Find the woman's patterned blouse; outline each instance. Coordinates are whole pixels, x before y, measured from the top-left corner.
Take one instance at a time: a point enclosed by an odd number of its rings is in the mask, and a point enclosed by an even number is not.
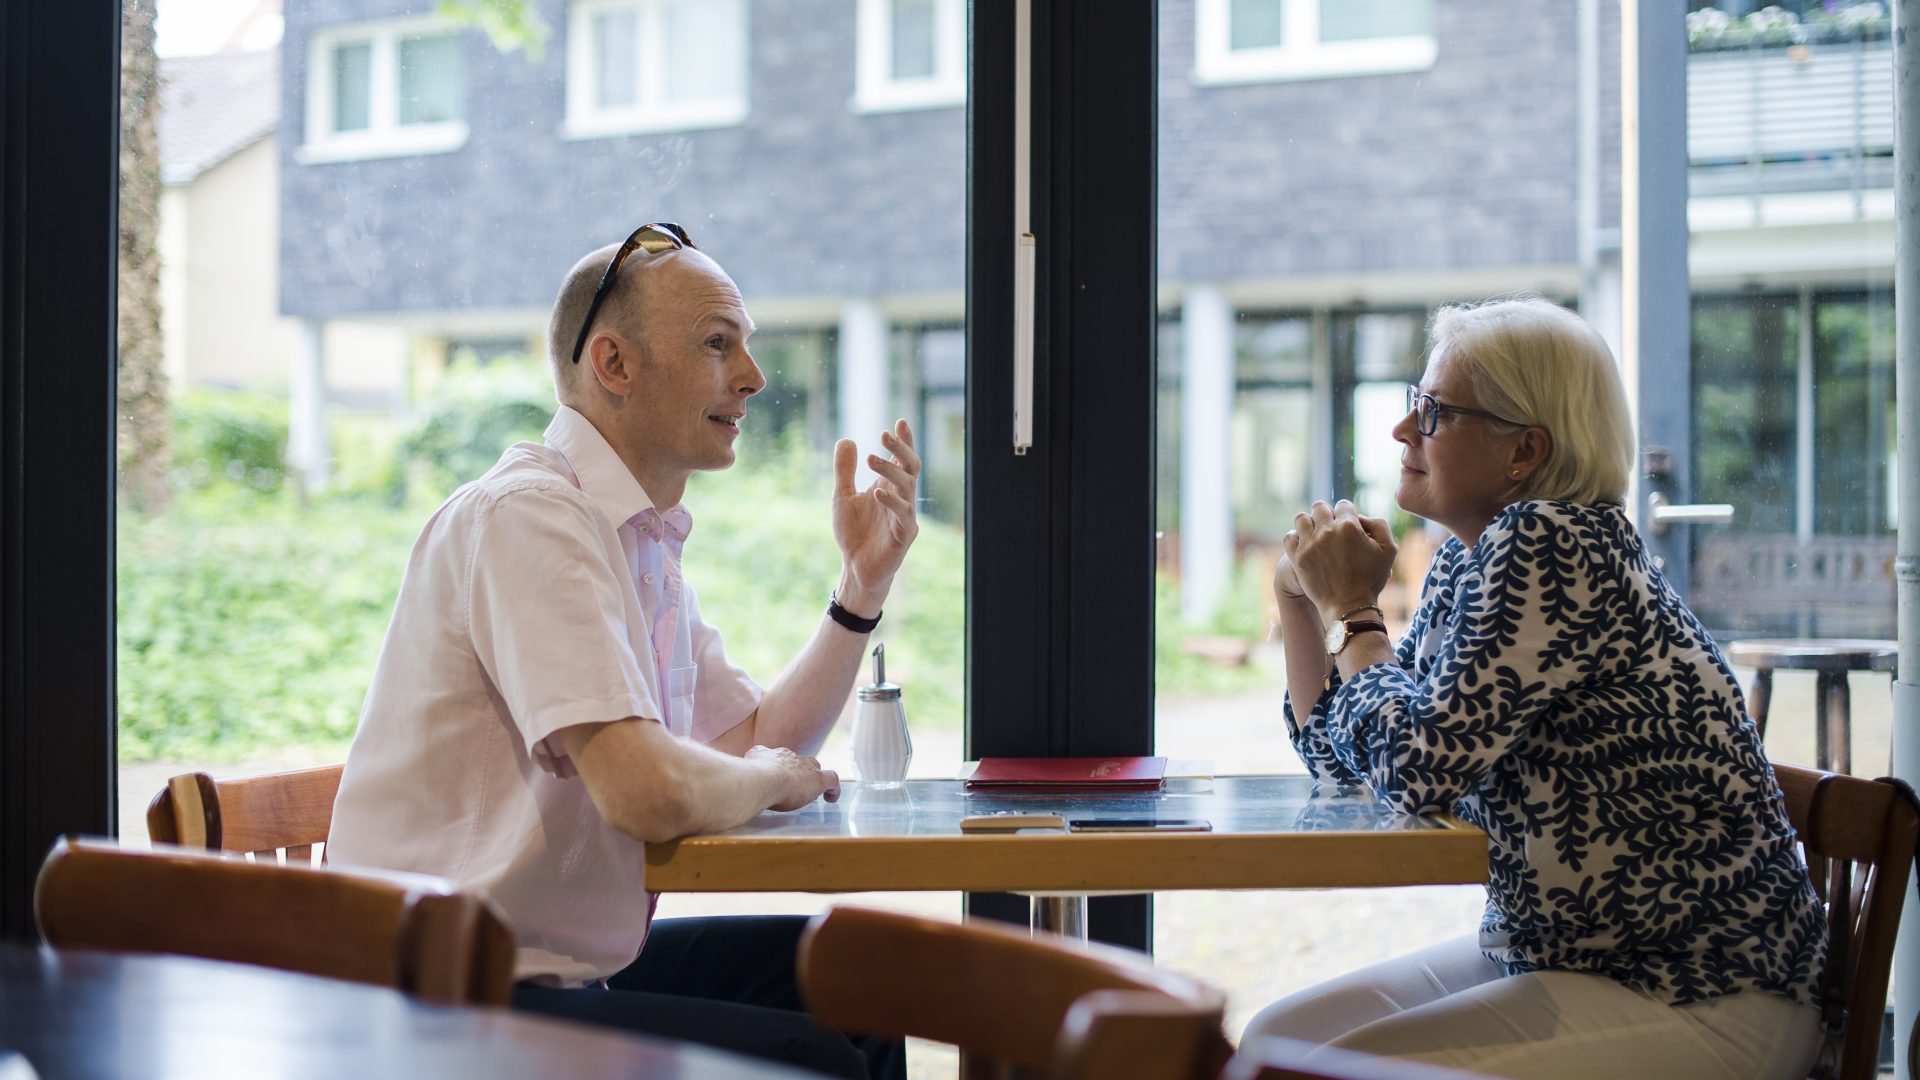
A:
[[[1781,795],[1735,681],[1719,649],[1661,575],[1620,507],[1536,500],[1513,504],[1500,513],[1471,549],[1449,538],[1431,564],[1420,607],[1392,663],[1377,664],[1329,687],[1301,727],[1286,709],[1294,744],[1317,780],[1341,784],[1367,783],[1387,803],[1405,812],[1453,812],[1490,834],[1490,874],[1480,944],[1509,974],[1561,968],[1605,975],[1676,1005],[1757,988],[1813,1005],[1826,947],[1825,917],[1797,854]]]

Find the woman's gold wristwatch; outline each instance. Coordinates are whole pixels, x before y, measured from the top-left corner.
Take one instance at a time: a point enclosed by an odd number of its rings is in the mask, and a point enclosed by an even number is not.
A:
[[[1338,655],[1356,635],[1369,632],[1389,633],[1386,624],[1381,619],[1351,620],[1352,616],[1362,612],[1370,611],[1383,615],[1383,611],[1375,605],[1364,605],[1350,610],[1335,618],[1327,628],[1324,641],[1327,652],[1331,655]]]

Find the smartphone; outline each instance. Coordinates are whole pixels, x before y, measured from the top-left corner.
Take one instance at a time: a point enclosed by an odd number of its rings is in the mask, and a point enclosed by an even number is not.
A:
[[[1124,818],[1081,818],[1068,820],[1069,831],[1078,832],[1176,831],[1183,832],[1211,832],[1211,822],[1204,820],[1192,819]]]
[[[1066,823],[1062,816],[1055,814],[1040,814],[1009,811],[998,811],[987,814],[967,816],[961,819],[960,827],[963,832],[1007,832],[1025,829],[1065,829]]]

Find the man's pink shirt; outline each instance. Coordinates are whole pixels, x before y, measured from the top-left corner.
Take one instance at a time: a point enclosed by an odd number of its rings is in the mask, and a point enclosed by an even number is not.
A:
[[[579,412],[562,405],[545,433],[546,444],[516,444],[487,475],[461,488],[433,515],[414,546],[336,801],[329,846],[329,861],[437,874],[491,898],[511,921],[518,944],[516,976],[567,985],[609,976],[631,962],[644,942],[653,903],[645,888],[643,844],[605,823],[554,734],[569,726],[637,718],[661,721],[676,735],[710,743],[756,710],[762,689],[726,657],[719,633],[701,618],[696,595],[681,575],[681,552],[692,523],[684,506],[658,510],[607,442]]]

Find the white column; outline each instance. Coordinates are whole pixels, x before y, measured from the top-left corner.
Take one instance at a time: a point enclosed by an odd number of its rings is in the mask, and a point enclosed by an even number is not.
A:
[[[888,365],[888,322],[878,303],[868,298],[847,299],[841,313],[838,344],[839,372],[839,435],[854,439],[861,451],[855,486],[864,487],[876,477],[864,464],[866,453],[880,453],[879,435],[895,418],[890,409],[890,373]]]
[[[1194,285],[1187,290],[1182,311],[1182,387],[1180,561],[1182,615],[1196,622],[1209,618],[1233,576],[1234,546],[1231,494],[1231,419],[1234,389],[1233,313],[1222,291],[1215,285]]]
[[[330,472],[330,445],[325,420],[327,389],[323,321],[309,319],[301,321],[298,333],[299,343],[294,360],[289,397],[288,465],[299,475],[304,492],[314,492],[326,487]]]
[[[1623,282],[1622,267],[1617,255],[1602,255],[1587,280],[1579,298],[1580,311],[1584,318],[1598,330],[1618,362],[1623,355],[1624,341]]]

